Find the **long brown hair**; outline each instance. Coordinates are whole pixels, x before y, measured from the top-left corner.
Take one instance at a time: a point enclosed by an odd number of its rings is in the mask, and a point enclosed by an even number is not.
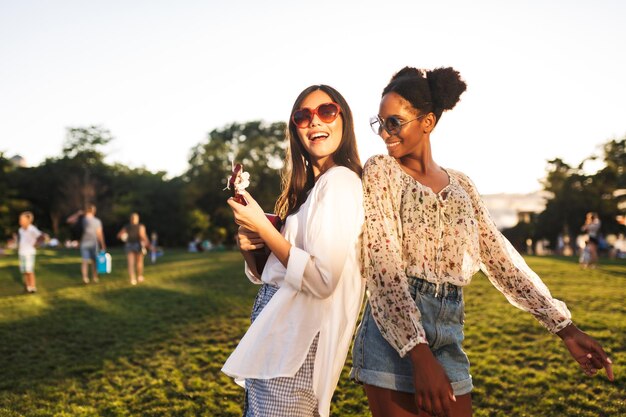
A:
[[[286,133],[288,144],[282,176],[282,191],[275,205],[275,211],[283,220],[289,215],[297,211],[307,198],[308,191],[313,188],[315,181],[310,156],[300,141],[297,128],[290,117]],[[312,85],[301,92],[294,103],[291,114],[301,107],[302,103],[308,95],[315,91],[320,90],[329,95],[333,101],[339,105],[341,109],[340,115],[343,120],[343,126],[341,143],[332,155],[334,163],[338,166],[344,166],[351,170],[361,177],[362,169],[357,146],[352,113],[346,101],[338,91],[327,85]]]

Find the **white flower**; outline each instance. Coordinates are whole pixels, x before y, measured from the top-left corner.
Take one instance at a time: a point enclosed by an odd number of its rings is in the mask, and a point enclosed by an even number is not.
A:
[[[250,184],[249,177],[250,179],[250,175],[248,172],[244,172],[242,168],[238,173],[233,183],[235,194],[239,194],[247,188]],[[231,182],[232,173],[227,180],[227,185],[225,189],[231,189],[230,184],[231,186],[230,180]]]
[[[237,177],[234,184],[235,190],[237,194],[241,194],[250,184],[249,178],[250,174],[246,172],[241,171]]]

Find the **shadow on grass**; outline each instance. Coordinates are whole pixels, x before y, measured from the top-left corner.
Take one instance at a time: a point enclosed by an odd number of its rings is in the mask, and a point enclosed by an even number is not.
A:
[[[626,274],[624,274],[623,268],[620,269],[617,265],[613,264],[599,264],[601,265],[597,268],[602,272],[616,278],[622,279],[622,280],[626,279]]]
[[[76,250],[48,250],[39,251],[36,260],[36,273],[37,285],[40,293],[47,295],[67,288],[80,287],[84,286],[81,277],[81,258]],[[172,256],[160,258],[156,265],[147,263],[145,267],[145,273],[148,277],[154,271],[168,270],[173,275],[180,275],[185,273],[186,269],[185,265],[189,263],[195,263],[206,267],[207,257],[178,251],[172,251]],[[24,294],[24,290],[16,256],[0,258],[0,299]],[[128,282],[126,258],[122,249],[116,248],[110,251],[113,258],[113,272],[109,274],[100,276],[102,283],[121,282]],[[12,277],[12,280],[3,280],[2,277]]]
[[[23,279],[23,275],[20,271],[19,268],[7,268],[10,269],[10,274],[12,277],[14,282],[18,284],[21,290],[22,289],[23,291],[24,283]]]
[[[232,306],[245,304],[249,294],[225,293],[203,289],[207,278],[198,276],[184,280],[192,287],[192,293],[146,286],[133,288],[123,288],[100,293],[94,293],[95,297],[77,300],[58,296],[48,298],[46,310],[39,316],[0,324],[0,368],[3,376],[0,380],[0,390],[18,391],[32,389],[37,385],[52,385],[69,377],[84,376],[102,370],[104,361],[128,355],[135,347],[153,343],[164,344],[171,338],[176,338],[179,329],[205,321],[218,320],[242,312]],[[193,292],[193,285],[199,288]]]
[[[250,284],[243,274],[238,253],[228,253],[205,256],[172,251],[172,256],[146,269],[147,283],[130,288],[120,261],[114,274],[104,277],[101,284],[84,287],[69,277],[77,268],[75,254],[55,253],[42,261],[43,290],[35,296],[4,297],[0,300],[0,416],[6,408],[24,415],[121,416],[188,416],[234,417],[241,414],[241,390],[219,370],[247,327],[249,313],[257,287]],[[1,269],[15,267],[12,261],[3,263]],[[1,290],[15,284],[5,281]]]
[[[37,285],[41,290],[42,284],[46,290],[62,288],[82,284],[80,277],[80,259],[75,256],[75,253],[63,250],[54,251],[52,250],[40,250],[37,255],[35,265],[35,272]],[[19,263],[16,254],[15,257],[0,259],[0,277],[9,276],[13,278],[11,281],[0,281],[0,298],[8,297],[12,297],[23,293],[22,275],[19,271]]]

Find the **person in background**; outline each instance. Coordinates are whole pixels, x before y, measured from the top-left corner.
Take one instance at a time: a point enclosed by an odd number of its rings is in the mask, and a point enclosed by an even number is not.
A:
[[[144,257],[147,247],[150,247],[150,243],[147,237],[145,226],[139,222],[139,213],[132,213],[130,217],[130,222],[126,225],[118,232],[117,237],[125,243],[125,251],[127,256],[128,270],[131,285],[135,285],[144,281]]]
[[[584,267],[595,268],[598,262],[598,254],[601,222],[597,213],[593,212],[590,212],[586,214],[585,222],[581,228],[581,230],[587,233],[588,237],[584,250],[590,252],[588,257],[581,256],[581,260],[584,259],[581,263]]]
[[[26,292],[31,294],[37,291],[36,285],[35,272],[36,245],[41,243],[48,237],[32,224],[34,220],[34,215],[29,211],[25,211],[19,215],[18,245],[19,267],[22,274]]]
[[[86,284],[90,284],[89,273],[89,269],[91,269],[93,282],[97,283],[99,279],[96,266],[96,256],[100,250],[106,250],[106,247],[101,220],[95,216],[96,212],[96,206],[92,204],[88,204],[84,211],[80,210],[75,213],[67,219],[67,223],[74,224],[77,222],[82,222],[82,232],[80,240],[80,251],[82,260],[81,265],[82,280]]]
[[[150,236],[150,252],[151,262],[153,265],[156,261],[158,254],[158,235],[156,232],[152,232]]]

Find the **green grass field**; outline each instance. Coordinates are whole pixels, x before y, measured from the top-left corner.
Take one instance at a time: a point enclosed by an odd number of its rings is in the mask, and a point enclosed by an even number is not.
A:
[[[243,276],[239,253],[192,254],[170,250],[154,265],[146,265],[146,283],[133,288],[128,284],[123,253],[113,250],[114,273],[89,286],[81,284],[78,252],[40,250],[37,260],[38,294],[23,294],[15,256],[0,257],[0,416],[240,416],[243,391],[220,372],[221,365],[246,329],[256,288]],[[569,357],[559,339],[547,333],[531,316],[510,306],[481,274],[466,291],[466,350],[471,360],[475,389],[473,393],[475,416],[626,416],[626,375],[622,365],[626,360],[626,262],[606,262],[596,271],[581,271],[573,258],[531,258],[527,260],[550,287],[554,296],[567,302],[577,324],[600,340],[613,359],[617,382],[611,383],[603,376],[587,379]],[[332,416],[370,416],[361,387],[347,380],[347,366],[333,400]]]

